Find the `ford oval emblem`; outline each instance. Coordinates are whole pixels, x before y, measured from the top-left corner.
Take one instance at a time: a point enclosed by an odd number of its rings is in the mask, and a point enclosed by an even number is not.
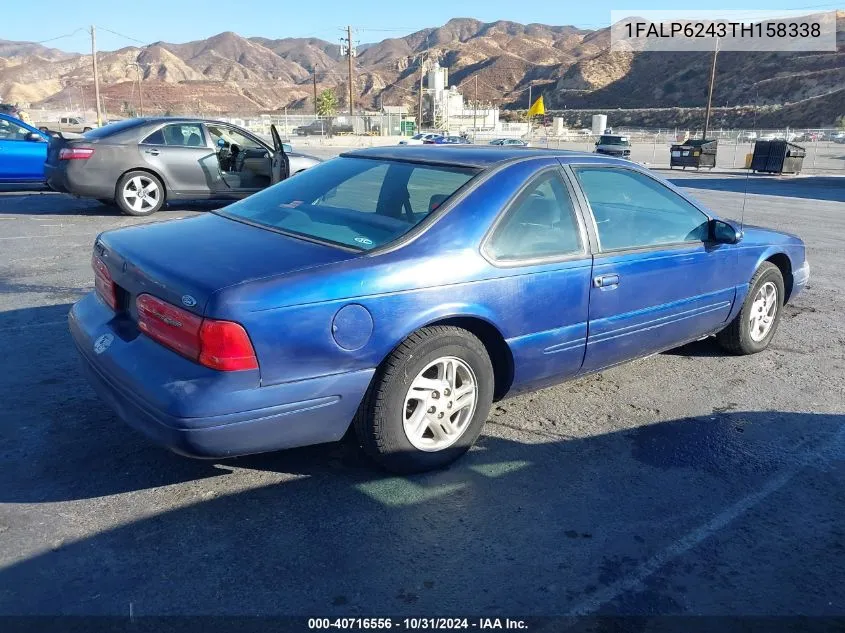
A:
[[[93,346],[93,350],[95,354],[99,355],[106,351],[113,341],[115,337],[111,334],[107,333],[102,335],[96,339]]]
[[[196,299],[192,296],[186,294],[181,297],[181,301],[185,306],[190,307],[194,307],[197,303]]]

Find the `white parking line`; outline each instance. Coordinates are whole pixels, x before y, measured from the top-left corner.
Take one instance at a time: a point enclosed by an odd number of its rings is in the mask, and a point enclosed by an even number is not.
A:
[[[807,467],[823,465],[837,450],[841,452],[845,438],[845,426],[842,426],[830,441],[817,451],[810,451],[800,459],[796,460],[796,465],[768,481],[757,491],[744,497],[704,524],[683,536],[668,547],[650,558],[632,573],[607,586],[570,610],[568,615],[574,617],[594,614],[607,604],[618,598],[625,593],[642,587],[643,583],[671,561],[686,553],[721,530],[759,504],[772,494],[781,489]],[[806,440],[795,447],[799,448],[810,441]]]

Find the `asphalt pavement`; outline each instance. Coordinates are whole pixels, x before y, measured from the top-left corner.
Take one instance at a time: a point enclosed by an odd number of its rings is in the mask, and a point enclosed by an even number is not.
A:
[[[238,615],[379,616],[472,614],[482,616],[571,615],[845,615],[845,358],[843,248],[845,237],[845,180],[754,179],[753,192],[743,196],[751,181],[726,175],[662,173],[728,217],[797,233],[807,242],[812,285],[786,310],[770,350],[752,357],[731,357],[707,340],[559,386],[496,403],[477,447],[447,471],[401,478],[376,470],[350,442],[222,461],[194,461],[166,452],[128,428],[102,405],[79,371],[65,321],[70,304],[92,289],[91,244],[103,229],[190,216],[211,209],[210,204],[171,208],[148,220],[125,217],[98,203],[47,193],[0,193],[0,567],[0,615]]]

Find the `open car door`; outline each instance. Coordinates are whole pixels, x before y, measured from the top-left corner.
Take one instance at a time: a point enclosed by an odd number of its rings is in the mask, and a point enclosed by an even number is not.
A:
[[[275,184],[284,180],[290,175],[289,159],[286,153],[279,133],[274,123],[271,127],[271,133],[273,144],[273,151],[271,173],[271,184]]]

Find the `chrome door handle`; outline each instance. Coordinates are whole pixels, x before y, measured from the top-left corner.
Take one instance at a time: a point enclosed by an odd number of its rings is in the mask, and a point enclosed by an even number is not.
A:
[[[152,149],[150,150],[145,150],[145,153],[150,154],[154,156],[158,156],[160,152],[159,151],[159,150]]]
[[[594,277],[593,283],[596,288],[600,288],[604,289],[618,286],[619,282],[619,274],[607,274],[605,275],[601,275]]]

